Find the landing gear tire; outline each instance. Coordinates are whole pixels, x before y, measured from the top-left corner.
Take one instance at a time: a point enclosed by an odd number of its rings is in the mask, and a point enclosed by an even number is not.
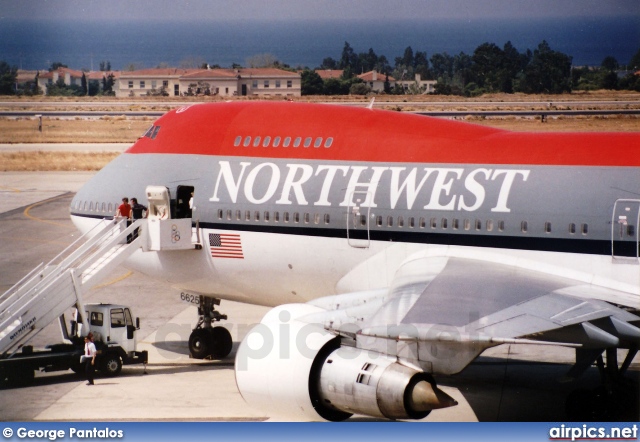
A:
[[[195,359],[203,359],[211,355],[211,333],[206,329],[194,329],[190,335],[189,342],[189,349],[191,357]]]
[[[230,332],[226,328],[219,326],[212,328],[211,331],[212,345],[211,350],[212,348],[211,354],[213,358],[217,359],[221,359],[229,355],[232,349],[233,341]]]
[[[122,362],[119,356],[115,354],[109,354],[104,357],[101,366],[101,370],[106,376],[113,377],[119,374],[122,368]]]

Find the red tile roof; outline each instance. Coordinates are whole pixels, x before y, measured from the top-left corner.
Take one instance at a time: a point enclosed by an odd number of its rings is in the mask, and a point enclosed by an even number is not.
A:
[[[324,80],[334,78],[339,79],[342,75],[344,71],[342,70],[332,70],[330,69],[326,70],[318,69],[314,71]]]
[[[385,81],[387,77],[384,73],[382,73],[374,71],[371,71],[358,75],[358,77],[367,82],[378,81]],[[388,79],[391,83],[391,81],[396,81],[393,77],[389,76]],[[374,80],[373,76],[374,72],[377,74],[377,78]]]

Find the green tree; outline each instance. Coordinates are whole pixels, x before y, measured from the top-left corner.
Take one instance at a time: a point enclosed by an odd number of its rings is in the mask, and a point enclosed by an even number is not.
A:
[[[51,65],[50,69],[49,67],[49,72],[57,70],[60,68],[68,68],[68,66],[67,65],[60,62],[53,62]]]
[[[319,95],[323,94],[324,88],[324,84],[322,79],[319,74],[314,71],[306,70],[301,73],[301,95]]]
[[[85,73],[83,72],[81,80],[81,85],[82,95],[87,95],[88,93],[88,88],[87,79]]]
[[[338,63],[334,59],[330,57],[327,57],[323,59],[322,63],[319,68],[319,69],[328,70],[333,70],[337,69]]]
[[[552,50],[547,42],[543,40],[533,53],[532,59],[525,69],[519,87],[522,92],[529,93],[542,93],[559,94],[565,92],[571,92],[571,57],[565,54]]]
[[[615,57],[611,56],[608,56],[602,61],[601,66],[602,68],[609,71],[615,71],[619,69],[619,64]]]
[[[371,88],[366,84],[361,82],[357,83],[355,83],[350,86],[349,93],[352,95],[366,95],[371,92]]]
[[[348,42],[345,42],[339,63],[338,64],[338,68],[343,70],[349,68],[352,73],[357,72],[356,67],[357,69],[357,60],[358,58],[353,49]]]
[[[634,55],[629,62],[628,66],[630,70],[636,71],[640,70],[640,48]]]
[[[17,66],[10,66],[6,61],[0,61],[0,95],[14,95],[16,92]]]

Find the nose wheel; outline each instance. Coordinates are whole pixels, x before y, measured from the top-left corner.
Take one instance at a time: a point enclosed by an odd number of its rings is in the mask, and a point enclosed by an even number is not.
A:
[[[227,318],[227,316],[219,313],[214,306],[219,305],[221,300],[200,295],[200,303],[198,308],[199,320],[197,326],[192,332],[189,338],[189,351],[192,358],[197,359],[221,359],[229,355],[232,349],[233,341],[230,332],[224,327],[220,326],[212,327],[213,323]]]

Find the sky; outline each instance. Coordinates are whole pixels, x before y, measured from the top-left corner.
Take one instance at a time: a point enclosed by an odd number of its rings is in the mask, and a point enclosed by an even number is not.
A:
[[[637,16],[640,20],[640,0],[394,0],[225,0],[18,0],[0,0],[0,22],[29,19],[100,20],[183,20],[202,21],[249,20],[333,20],[356,19],[366,20],[439,19],[466,20],[472,21],[495,18],[499,19],[554,18],[585,16]]]

